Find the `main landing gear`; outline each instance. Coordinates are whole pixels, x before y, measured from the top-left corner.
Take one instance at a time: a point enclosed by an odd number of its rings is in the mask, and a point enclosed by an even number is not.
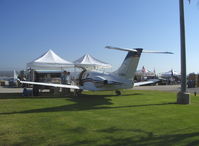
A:
[[[79,94],[81,94],[83,90],[79,89],[81,90],[75,89],[74,90],[74,96],[77,97],[81,95]]]
[[[115,90],[115,94],[118,96],[120,96],[121,95],[121,91],[117,90]]]

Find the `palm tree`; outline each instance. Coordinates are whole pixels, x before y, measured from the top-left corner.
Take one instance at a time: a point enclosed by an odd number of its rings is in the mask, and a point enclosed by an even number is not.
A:
[[[180,17],[180,32],[181,44],[180,42],[181,46],[181,91],[178,93],[177,98],[177,103],[180,104],[190,104],[190,98],[189,93],[186,93],[186,87],[187,83],[186,76],[186,47],[185,36],[185,32],[184,15],[184,0],[179,0]],[[190,2],[192,0],[188,0],[190,4]]]

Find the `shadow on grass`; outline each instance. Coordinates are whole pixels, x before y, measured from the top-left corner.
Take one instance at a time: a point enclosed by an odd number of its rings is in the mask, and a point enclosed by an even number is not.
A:
[[[176,145],[174,144],[181,145],[179,144],[184,145],[184,143],[185,142],[181,142],[184,140],[198,136],[199,136],[199,132],[194,132],[196,133],[180,134],[167,135],[159,136],[149,135],[145,137],[141,137],[137,139],[137,137],[133,138],[132,137],[128,138],[116,138],[113,136],[107,137],[107,140],[108,138],[111,144],[109,145],[111,146],[130,145],[139,145],[143,146],[148,145]],[[199,140],[195,140],[186,144],[185,145],[190,146],[197,146],[199,144]]]
[[[70,98],[72,97],[67,97],[66,100],[69,100],[74,102],[74,104],[64,105],[52,107],[43,108],[27,110],[24,111],[14,112],[0,113],[1,115],[10,114],[23,114],[34,113],[53,112],[71,111],[75,111],[92,110],[111,109],[130,108],[140,107],[151,106],[159,106],[171,104],[176,104],[174,103],[168,103],[150,104],[133,105],[119,106],[109,106],[113,104],[112,101],[111,96],[109,95],[83,95],[80,97],[76,97]],[[136,92],[135,95],[142,95],[143,94],[138,94]],[[117,98],[119,96],[113,96]],[[134,94],[130,94],[133,95],[134,95]]]
[[[22,93],[0,93],[0,100],[3,99],[35,99],[50,98],[77,98],[73,96],[73,93],[72,93],[68,96],[63,95],[59,94],[57,95],[53,95],[49,93],[41,93],[41,95],[37,96],[23,96]],[[83,94],[79,97],[81,98],[86,96],[91,97],[89,96],[94,96],[94,99],[96,96],[111,97],[119,97],[114,94],[115,93],[108,95],[96,95],[95,96],[95,92],[93,92],[94,95],[91,95]],[[125,94],[125,93],[122,95],[120,96],[127,96],[144,95],[141,93],[136,93],[128,94],[130,93]]]
[[[48,93],[44,93],[39,96],[23,96],[22,93],[0,93],[0,100],[3,99],[35,99],[50,98],[66,98],[66,96],[58,95],[53,95]]]
[[[60,141],[56,144],[59,145],[68,145],[72,146],[87,145],[94,145],[119,146],[156,146],[163,145],[161,146],[176,145],[197,146],[199,145],[199,132],[187,133],[172,134],[158,135],[154,134],[154,133],[139,129],[123,129],[115,127],[109,127],[109,128],[97,130],[93,130],[92,132],[97,135],[105,135],[99,139],[100,138],[90,137],[84,137],[80,138],[83,140],[75,140],[71,142],[64,141]],[[15,143],[14,145],[30,145],[31,143],[34,145],[42,145],[41,141],[45,143],[48,139],[44,137],[41,138],[37,137],[38,139],[31,137],[26,136],[19,143]],[[75,136],[82,135],[86,135],[89,130],[85,128],[81,127],[77,127],[77,128],[68,129],[67,133],[68,132],[69,132]]]
[[[16,98],[21,99],[26,97],[22,96],[22,93],[0,93],[0,99],[18,99]]]
[[[137,145],[141,146],[150,145],[181,145],[194,146],[199,145],[199,140],[197,139],[196,141],[196,138],[199,138],[199,132],[190,133],[180,134],[156,135],[152,132],[148,132],[140,129],[122,129],[114,127],[110,127],[110,128],[98,130],[95,131],[98,133],[103,133],[107,135],[100,140],[108,142],[103,144],[103,145],[112,146],[131,145]],[[73,146],[76,145],[81,145],[82,143],[86,144],[90,144],[97,145],[98,142],[99,144],[99,140],[84,140],[80,141],[77,141],[73,143],[69,144]],[[78,127],[78,128],[68,130],[74,132],[76,133],[74,134],[79,134],[79,131],[86,131],[85,128]],[[118,134],[119,133],[124,135],[121,137],[117,136]],[[185,142],[185,140],[190,140],[187,142]],[[194,138],[193,139],[193,140],[190,139]]]

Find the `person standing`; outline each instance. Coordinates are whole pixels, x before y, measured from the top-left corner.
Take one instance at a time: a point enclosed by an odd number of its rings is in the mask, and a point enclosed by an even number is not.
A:
[[[70,85],[71,83],[70,72],[64,71],[61,77],[61,83],[63,84]],[[70,92],[70,88],[62,88],[62,92],[64,95],[68,95]]]

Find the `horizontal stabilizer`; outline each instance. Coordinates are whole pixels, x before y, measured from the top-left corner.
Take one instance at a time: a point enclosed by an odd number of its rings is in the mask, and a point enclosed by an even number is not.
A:
[[[118,50],[132,52],[137,52],[137,50],[128,48],[122,48],[109,46],[106,46],[105,48]]]
[[[167,54],[173,54],[175,53],[169,52],[157,51],[144,50],[141,52],[146,53],[154,53]]]
[[[105,48],[118,50],[132,52],[138,52],[136,51],[143,48],[132,48],[134,49],[128,48],[123,48],[108,46],[105,47]],[[157,51],[143,50],[142,53],[153,53],[166,54],[175,54],[171,52]]]

